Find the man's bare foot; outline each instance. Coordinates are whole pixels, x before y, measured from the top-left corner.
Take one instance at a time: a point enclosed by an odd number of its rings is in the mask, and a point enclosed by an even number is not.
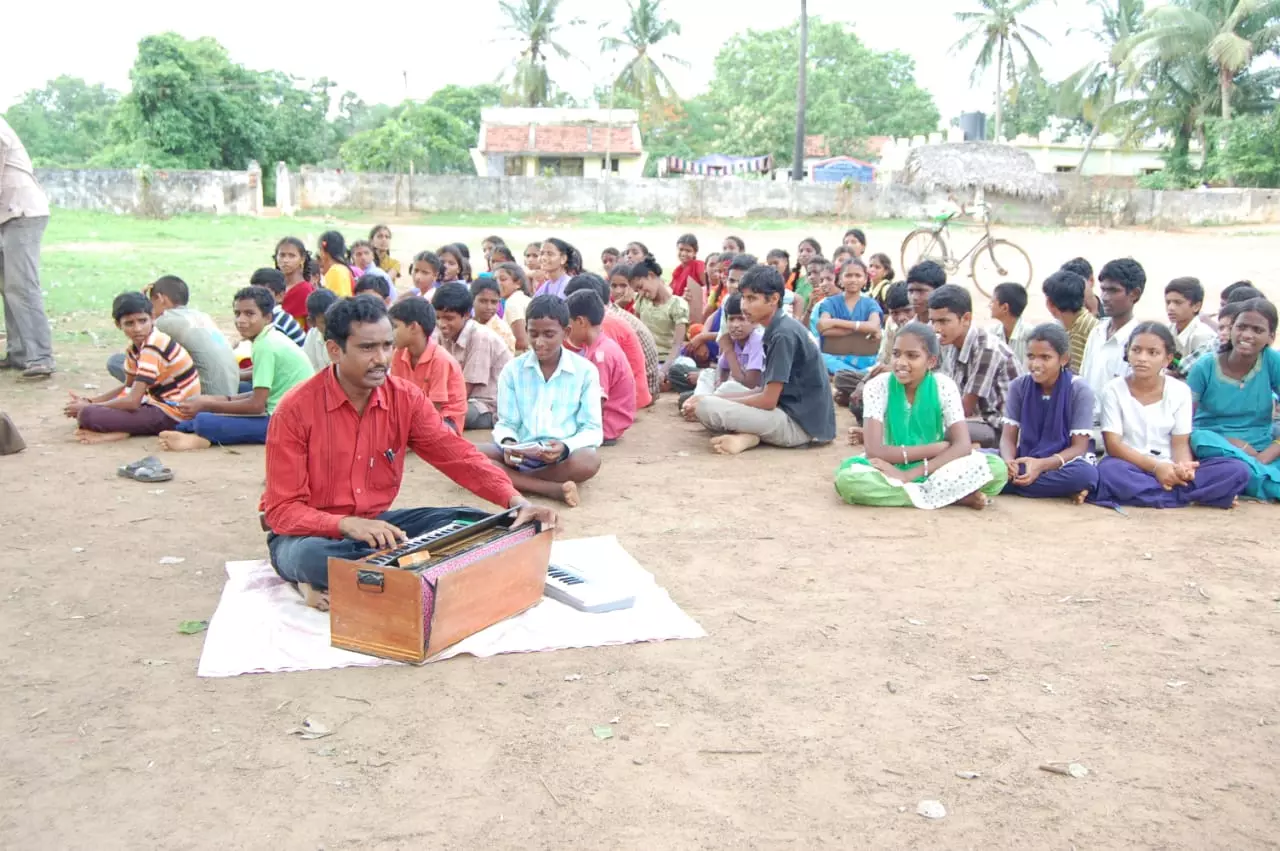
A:
[[[571,481],[561,484],[562,494],[561,499],[568,507],[575,507],[579,505],[580,498],[577,484]]]
[[[129,438],[131,435],[125,432],[96,432],[83,429],[78,429],[75,434],[75,438],[82,444],[91,445],[120,441]]]
[[[178,452],[183,451],[190,451],[206,449],[212,445],[210,441],[195,434],[191,434],[175,431],[162,431],[158,437],[158,444],[162,450]]]
[[[848,444],[854,446],[859,446],[863,444],[863,429],[858,426],[849,427],[848,434]]]
[[[315,608],[320,611],[329,611],[329,597],[328,592],[317,589],[308,583],[298,582],[297,587],[306,605]]]
[[[727,434],[711,438],[711,447],[717,454],[732,455],[739,454],[755,447],[761,442],[759,436],[752,434]]]
[[[957,501],[956,505],[961,505],[979,511],[983,510],[989,505],[989,501],[986,495],[980,491],[977,491]]]
[[[1071,497],[1071,503],[1075,505],[1080,505],[1084,504],[1088,496],[1088,490],[1083,490]]]

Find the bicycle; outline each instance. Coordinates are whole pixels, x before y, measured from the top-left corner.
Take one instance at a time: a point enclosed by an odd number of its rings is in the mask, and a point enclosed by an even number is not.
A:
[[[989,298],[995,286],[1005,282],[1019,283],[1030,289],[1033,272],[1031,259],[1025,250],[1008,240],[992,238],[989,207],[982,203],[981,208],[984,233],[971,248],[958,258],[951,252],[949,225],[954,218],[967,212],[964,208],[936,216],[931,224],[918,226],[906,236],[901,247],[901,261],[904,272],[922,260],[933,260],[943,266],[949,276],[957,274],[963,262],[970,260],[970,277],[981,294]]]

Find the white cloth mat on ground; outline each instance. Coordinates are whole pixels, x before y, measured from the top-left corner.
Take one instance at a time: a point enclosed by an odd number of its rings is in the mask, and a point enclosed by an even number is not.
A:
[[[602,576],[636,594],[634,607],[601,614],[585,613],[546,597],[532,609],[487,628],[433,657],[437,661],[463,654],[479,656],[705,637],[705,631],[679,608],[649,572],[639,565],[612,535],[574,540],[556,540],[552,548],[552,561],[569,563],[589,577]],[[304,605],[298,592],[264,560],[227,562],[228,579],[208,629],[198,669],[200,677],[225,677],[243,674],[399,664],[395,662],[331,647],[328,615]]]

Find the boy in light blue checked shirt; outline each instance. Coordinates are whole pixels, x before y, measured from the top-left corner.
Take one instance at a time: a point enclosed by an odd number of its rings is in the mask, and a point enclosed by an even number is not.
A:
[[[571,507],[579,503],[578,485],[593,477],[601,466],[597,449],[603,443],[602,391],[595,365],[563,347],[570,318],[566,303],[557,296],[543,295],[530,300],[525,317],[530,350],[507,363],[499,376],[497,396],[497,421],[492,431],[495,443],[481,446],[481,450],[507,473],[513,485],[522,492],[561,500]]]

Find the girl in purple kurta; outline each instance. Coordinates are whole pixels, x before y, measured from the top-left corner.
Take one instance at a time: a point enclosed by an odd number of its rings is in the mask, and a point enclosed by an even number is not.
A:
[[[1011,382],[1008,392],[999,453],[1009,467],[1010,479],[1003,492],[1033,498],[1071,498],[1079,504],[1096,487],[1098,475],[1089,455],[1094,403],[1092,390],[1069,370],[1069,336],[1060,325],[1049,323],[1035,327],[1027,338],[1027,373]]]

